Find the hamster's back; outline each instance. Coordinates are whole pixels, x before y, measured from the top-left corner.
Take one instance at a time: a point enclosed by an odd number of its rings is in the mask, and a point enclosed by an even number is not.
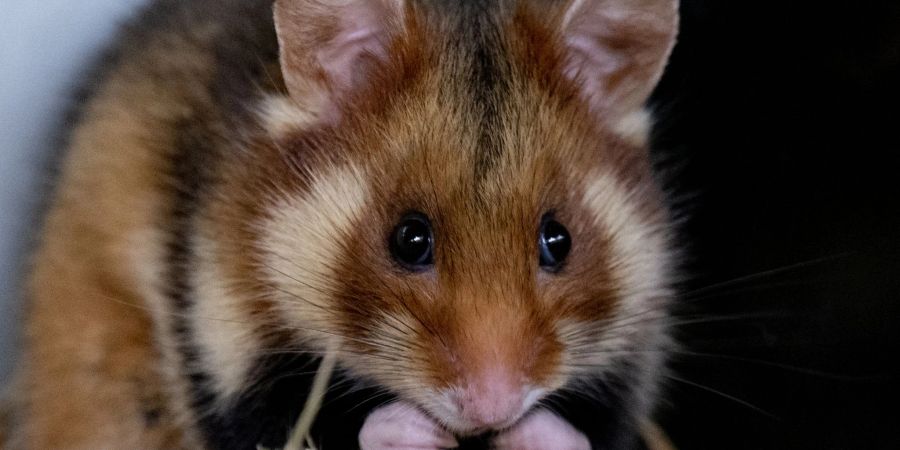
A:
[[[123,28],[114,48],[108,50],[101,66],[94,70],[68,139],[53,200],[32,261],[32,272],[26,286],[27,308],[23,363],[18,370],[14,413],[8,438],[8,448],[197,448],[194,435],[182,425],[188,419],[179,382],[168,362],[174,345],[168,294],[177,278],[163,261],[178,256],[178,236],[219,152],[226,151],[236,123],[247,114],[254,98],[278,82],[277,47],[271,15],[271,0],[157,0]]]

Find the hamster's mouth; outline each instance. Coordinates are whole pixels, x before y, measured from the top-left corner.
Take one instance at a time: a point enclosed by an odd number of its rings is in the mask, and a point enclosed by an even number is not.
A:
[[[500,416],[494,417],[487,423],[466,416],[460,406],[446,392],[437,395],[436,401],[428,402],[427,406],[420,402],[412,401],[424,414],[448,431],[459,437],[471,437],[505,430],[513,426],[534,410],[539,400],[547,395],[547,390],[538,388],[530,388],[525,391],[517,405]]]
[[[522,414],[505,422],[496,425],[486,426],[479,426],[456,416],[448,421],[446,417],[440,417],[420,405],[417,405],[421,412],[431,419],[437,424],[457,437],[463,439],[476,439],[497,433],[512,427],[531,411],[530,409]]]

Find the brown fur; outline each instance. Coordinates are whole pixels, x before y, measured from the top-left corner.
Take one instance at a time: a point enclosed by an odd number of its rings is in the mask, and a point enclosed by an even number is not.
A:
[[[516,111],[514,122],[502,119],[490,130],[482,130],[483,105],[469,103],[470,74],[478,63],[464,53],[445,51],[451,44],[432,37],[453,35],[453,29],[423,29],[428,13],[411,11],[401,36],[390,41],[388,55],[370,83],[343,99],[340,128],[302,129],[274,143],[258,142],[251,159],[238,161],[221,191],[232,194],[217,221],[226,228],[246,229],[265,220],[269,208],[259,200],[306,195],[312,182],[290,171],[271,169],[292,163],[315,175],[352,163],[361,167],[372,199],[359,221],[349,224],[353,234],[332,236],[343,250],[334,277],[342,283],[315,282],[335,300],[328,328],[345,337],[352,356],[344,364],[414,399],[421,379],[437,390],[464,383],[467,376],[499,360],[533,383],[555,389],[568,379],[559,369],[565,344],[556,334],[560,322],[601,322],[615,315],[620,281],[611,271],[609,234],[593,225],[594,218],[579,203],[587,186],[581,183],[599,168],[612,173],[648,224],[664,224],[665,214],[652,180],[646,153],[598,125],[585,102],[572,101],[580,94],[573,83],[564,77],[565,55],[551,25],[541,24],[535,12],[522,8],[513,17],[507,34],[497,41],[498,77],[513,86],[497,106],[502,114]],[[436,229],[436,273],[408,274],[394,265],[382,243],[400,216],[413,209],[427,213]],[[542,214],[552,212],[571,229],[578,246],[564,270],[556,277],[541,273],[536,266],[536,233]],[[235,285],[256,285],[267,268],[241,267]],[[486,153],[482,132],[490,136],[498,152],[485,167],[472,166]],[[384,330],[384,317],[399,318],[405,334],[397,337]],[[251,261],[263,261],[265,250],[242,246],[228,255],[248,254]],[[256,297],[279,297],[283,287],[262,286]],[[404,372],[378,361],[378,357],[398,361]]]
[[[426,406],[434,400],[421,395],[421,382],[436,390],[464,384],[469,376],[499,362],[522,378],[553,391],[578,372],[565,366],[572,344],[560,332],[561,324],[603,323],[620,314],[624,282],[611,233],[583,203],[592,176],[601,172],[613,178],[637,213],[636,221],[661,229],[667,218],[644,151],[614,133],[613,124],[598,125],[598,116],[573,80],[564,76],[568,55],[559,33],[563,14],[521,5],[500,26],[483,61],[473,56],[468,43],[439,37],[454,36],[462,27],[423,7],[408,7],[401,32],[391,36],[384,57],[372,55],[365,83],[349,87],[332,85],[306,54],[287,52],[285,81],[299,109],[311,110],[342,88],[335,111],[339,119],[272,132],[246,116],[235,132],[231,114],[211,97],[217,77],[213,53],[205,44],[226,32],[220,23],[202,23],[188,33],[159,32],[141,47],[142,56],[129,55],[105,79],[74,134],[55,201],[44,228],[29,284],[26,362],[21,371],[14,448],[199,448],[194,409],[170,324],[172,312],[162,289],[167,232],[179,189],[169,178],[182,135],[179,124],[201,124],[211,138],[202,144],[230,149],[211,164],[212,177],[192,223],[195,237],[215,244],[195,270],[215,270],[249,335],[263,346],[258,352],[295,347],[300,341],[313,351],[323,351],[323,330],[341,338],[341,365]],[[310,197],[310,192],[335,173],[352,176],[366,197],[362,211],[340,227],[297,239],[333,239],[338,250],[331,265],[320,270],[332,278],[296,280],[271,265],[273,249],[265,247],[283,202]],[[435,227],[435,271],[408,274],[393,262],[384,242],[398,219],[411,210],[426,212]],[[537,226],[548,212],[569,228],[577,245],[560,273],[548,274],[537,267]],[[291,283],[300,283],[324,297],[325,305],[291,299]],[[265,77],[257,87],[277,96],[284,89],[278,77]],[[473,95],[473,88],[499,80],[502,94]],[[326,20],[306,39],[321,40],[335,24]],[[300,248],[280,248],[275,256],[291,261]]]
[[[99,446],[124,439],[139,439],[126,446],[161,447],[175,438],[175,432],[164,425],[149,433],[145,431],[143,399],[166,395],[157,351],[152,344],[152,322],[144,308],[149,308],[133,287],[141,283],[130,265],[121,264],[133,257],[129,254],[137,243],[127,241],[154,222],[154,210],[164,207],[158,191],[165,151],[147,152],[146,133],[161,129],[151,118],[143,117],[128,104],[158,105],[180,115],[174,93],[127,81],[129,67],[119,70],[89,109],[79,132],[75,134],[60,186],[60,191],[44,229],[44,238],[33,262],[35,268],[29,284],[30,301],[26,337],[27,352],[21,378],[24,384],[18,440],[32,448],[60,448],[68,446]],[[108,142],[116,142],[117,152],[105,151]],[[125,208],[121,205],[142,205],[138,208]]]
[[[162,362],[161,352],[167,350],[150,313],[158,299],[144,297],[148,269],[155,278],[162,242],[155,227],[166,206],[167,167],[177,138],[171,122],[190,118],[205,101],[203,85],[211,78],[211,55],[181,35],[153,35],[142,45],[156,72],[148,73],[145,61],[130,57],[108,74],[104,83],[85,108],[78,129],[73,133],[52,207],[42,231],[42,240],[32,262],[34,269],[29,280],[24,362],[18,374],[15,423],[21,425],[11,432],[12,448],[154,448],[195,447],[192,432],[181,425],[186,413],[179,382]],[[201,27],[192,31],[195,38],[217,33],[215,29]],[[142,260],[146,267],[134,265]]]

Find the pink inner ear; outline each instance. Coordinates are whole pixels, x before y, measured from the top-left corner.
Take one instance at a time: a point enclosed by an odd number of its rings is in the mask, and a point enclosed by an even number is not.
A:
[[[604,77],[610,75],[621,69],[625,62],[617,57],[601,50],[601,48],[598,44],[599,38],[591,36],[576,35],[569,38],[567,42],[572,55],[571,61],[568,66],[566,75],[575,78],[580,77],[584,71],[596,76]]]
[[[582,0],[573,2],[563,21],[563,38],[569,52],[569,62],[565,69],[565,75],[579,83],[585,97],[590,103],[592,108],[608,119],[615,119],[640,107],[649,95],[660,76],[674,41],[677,28],[677,0]]]
[[[275,19],[281,51],[281,64],[286,84],[291,95],[300,102],[307,103],[314,99],[322,117],[328,117],[335,112],[341,96],[366,81],[373,59],[385,59],[391,35],[402,26],[403,0],[277,0],[275,6]]]
[[[369,28],[360,30],[350,30],[339,34],[324,48],[317,54],[317,59],[322,68],[329,76],[335,87],[342,91],[352,88],[356,80],[355,77],[359,75],[358,66],[361,58],[368,53],[381,58],[386,57],[386,52],[379,30]]]
[[[570,37],[567,42],[570,52],[570,57],[565,70],[565,75],[569,78],[576,81],[581,85],[585,95],[596,108],[605,110],[610,106],[606,104],[611,100],[606,91],[606,82],[616,73],[624,69],[628,61],[608,52],[602,51],[603,47],[598,44],[600,38],[592,36],[576,35]]]
[[[382,0],[356,0],[345,5],[337,10],[338,31],[317,55],[318,62],[329,76],[336,87],[341,90],[352,88],[360,72],[359,61],[367,54],[380,58],[387,58],[386,51],[389,18],[391,13],[391,6]]]

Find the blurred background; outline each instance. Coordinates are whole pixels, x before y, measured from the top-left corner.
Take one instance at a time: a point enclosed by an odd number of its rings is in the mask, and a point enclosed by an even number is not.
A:
[[[681,449],[900,449],[900,362],[900,120],[900,2],[889,0],[859,2],[682,0],[682,34],[671,64],[653,102],[659,121],[654,138],[659,169],[684,217],[680,243],[688,249],[677,330],[682,347],[675,356],[660,420]],[[41,1],[5,0],[0,24],[0,384],[13,366],[20,304],[17,284],[48,184],[47,176],[68,104],[69,92],[118,21],[142,0]]]

